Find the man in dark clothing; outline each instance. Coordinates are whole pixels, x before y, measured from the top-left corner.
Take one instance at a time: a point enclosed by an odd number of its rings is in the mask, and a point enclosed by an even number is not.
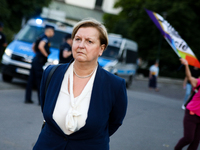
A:
[[[73,58],[72,53],[71,47],[72,43],[71,34],[67,34],[64,39],[65,41],[60,47],[59,59],[59,63],[66,63],[71,62],[69,61]]]
[[[4,52],[4,47],[8,46],[7,45],[6,38],[4,34],[2,33],[3,29],[3,24],[4,23],[0,22],[0,61]]]
[[[54,27],[52,26],[46,25],[44,34],[37,38],[37,40],[33,44],[32,48],[35,53],[36,54],[34,58],[33,57],[32,66],[30,72],[30,77],[29,75],[28,83],[26,89],[25,99],[25,103],[33,103],[33,101],[31,99],[32,92],[32,88],[35,82],[37,86],[38,97],[39,105],[40,103],[39,97],[40,93],[40,84],[42,76],[43,71],[43,67],[46,62],[47,62],[47,58],[50,53],[50,45],[49,38],[53,36],[54,36]]]

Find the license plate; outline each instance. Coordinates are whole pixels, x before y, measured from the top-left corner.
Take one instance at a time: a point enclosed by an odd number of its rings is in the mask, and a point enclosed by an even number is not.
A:
[[[30,73],[30,71],[25,69],[17,68],[16,71],[17,73],[26,74],[24,75],[29,75]]]

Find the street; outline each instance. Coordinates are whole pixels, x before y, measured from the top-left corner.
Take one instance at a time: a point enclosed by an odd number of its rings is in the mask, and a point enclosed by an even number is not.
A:
[[[158,82],[159,92],[151,91],[147,88],[148,82],[147,80],[143,80],[135,79],[131,87],[127,90],[128,94],[128,108],[126,117],[123,124],[115,134],[111,137],[110,144],[110,150],[172,150],[178,140],[182,137],[183,131],[182,123],[184,112],[181,108],[184,96],[184,90],[182,87],[182,82]],[[31,150],[38,137],[42,124],[42,114],[37,101],[37,94],[35,90],[33,93],[34,104],[24,104],[24,98],[26,83],[26,81],[14,79],[12,83],[6,83],[2,81],[0,73],[0,136],[1,134],[0,143],[0,150]]]

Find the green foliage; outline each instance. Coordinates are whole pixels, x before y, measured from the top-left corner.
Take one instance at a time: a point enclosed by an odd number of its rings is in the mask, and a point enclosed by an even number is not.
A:
[[[166,14],[166,20],[178,31],[180,36],[184,39],[199,59],[200,57],[199,42],[200,36],[200,1],[190,0],[179,0],[175,1],[169,0],[119,0],[115,5],[116,8],[121,6],[122,10],[118,15],[105,14],[103,18],[106,26],[109,32],[120,34],[137,42],[139,47],[139,56],[150,63],[148,64],[150,65],[155,62],[158,57],[159,42],[161,37],[160,32],[152,21],[149,17],[145,10],[145,8],[155,12],[163,16]],[[177,69],[179,68],[180,64],[178,58],[172,49],[168,44],[163,38],[159,57],[160,59],[160,70],[162,75],[171,76],[180,76],[180,73],[177,73]],[[183,66],[181,70],[182,74],[184,71]]]
[[[42,7],[47,6],[52,1],[50,0],[0,0],[0,21],[4,23],[4,32],[7,38],[8,43],[9,42],[12,40],[13,36],[16,32],[18,32],[21,27],[22,18],[26,18],[27,19],[31,17],[34,17],[40,14]]]

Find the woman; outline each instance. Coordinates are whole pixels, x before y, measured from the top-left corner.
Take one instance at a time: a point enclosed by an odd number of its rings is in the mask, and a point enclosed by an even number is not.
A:
[[[102,69],[98,64],[98,57],[101,56],[108,44],[108,39],[107,32],[104,26],[95,20],[83,20],[76,25],[73,30],[72,35],[73,42],[72,46],[72,50],[74,61],[69,64],[60,65],[52,77],[48,87],[46,96],[45,97],[44,88],[46,79],[50,70],[50,67],[45,70],[41,84],[41,105],[43,109],[43,115],[46,122],[33,149],[38,150],[109,150],[109,138],[119,127],[121,125],[126,113],[127,105],[127,98],[125,82],[124,80]]]
[[[189,144],[188,150],[197,150],[200,140],[200,95],[199,88],[197,94],[196,92],[192,99],[188,104],[186,107],[185,114],[183,122],[184,126],[184,134],[183,138],[181,138],[175,147],[175,150],[182,150],[183,147]],[[195,78],[191,76],[191,72],[190,72],[187,60],[183,59],[180,59],[182,64],[185,65],[185,70],[187,79],[189,80],[191,84],[194,89],[193,90],[197,88],[200,84],[200,78]]]

